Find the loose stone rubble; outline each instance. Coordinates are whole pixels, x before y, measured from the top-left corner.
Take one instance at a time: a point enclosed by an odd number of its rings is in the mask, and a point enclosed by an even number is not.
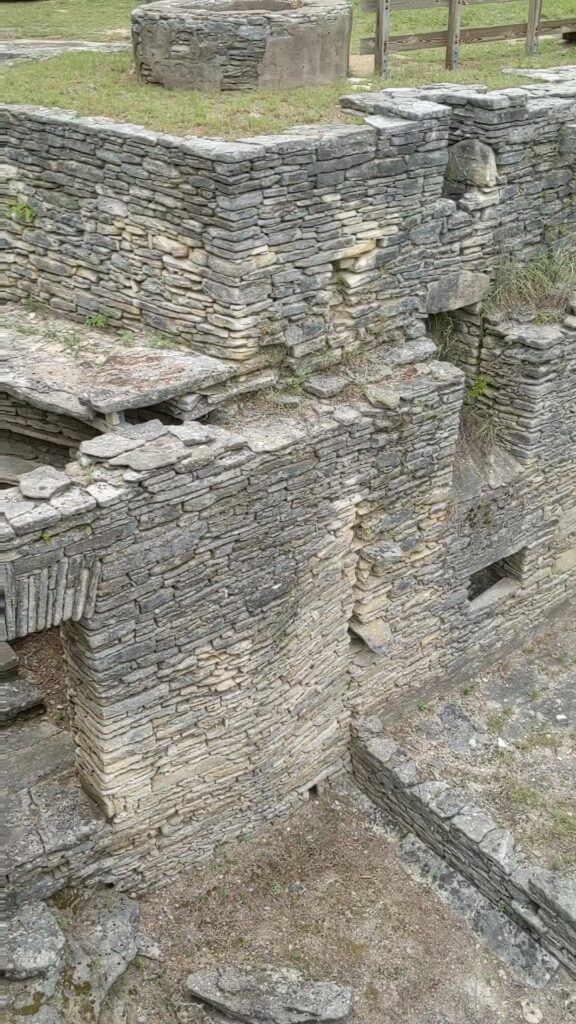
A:
[[[219,91],[265,88],[274,89],[323,84],[347,77],[353,11],[343,0],[159,0],[136,8],[132,14],[132,35],[136,73],[143,82],[161,84],[167,87]]]

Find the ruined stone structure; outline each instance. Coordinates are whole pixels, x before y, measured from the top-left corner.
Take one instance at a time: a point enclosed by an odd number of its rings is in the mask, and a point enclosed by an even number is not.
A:
[[[61,624],[72,701],[78,810],[74,836],[44,822],[57,804],[58,782],[36,794],[29,784],[16,792],[17,841],[11,868],[12,884],[44,895],[71,879],[91,878],[144,890],[210,853],[215,845],[263,826],[347,764],[351,719],[367,713],[394,714],[426,694],[450,687],[541,623],[576,591],[576,310],[544,325],[533,318],[506,322],[481,307],[492,277],[506,253],[527,259],[553,244],[574,245],[575,206],[576,90],[568,85],[521,88],[499,93],[443,87],[357,96],[343,102],[366,115],[364,124],[304,129],[235,143],[176,138],[59,111],[4,107],[9,180],[17,214],[9,221],[15,254],[8,287],[22,299],[34,297],[69,319],[102,314],[113,328],[145,324],[173,335],[181,349],[133,347],[103,337],[101,351],[79,357],[53,339],[9,331],[1,387],[2,428],[9,441],[26,445],[1,497],[5,637],[8,641]],[[431,316],[448,313],[452,339],[448,352],[438,352],[430,336]]]
[[[132,15],[132,34],[136,72],[142,82],[162,84],[167,87],[219,91],[264,88],[279,89],[328,83],[347,76],[352,18],[352,8],[343,0],[182,0],[161,0],[136,8]]]
[[[487,897],[494,906],[501,907],[576,977],[576,926],[574,873],[565,875],[530,864],[516,845],[512,833],[501,827],[482,807],[475,804],[469,793],[440,779],[426,778],[417,765],[390,737],[382,733],[379,721],[371,719],[360,722],[355,730],[352,752],[355,779],[372,800],[405,826],[411,834],[419,837]]]

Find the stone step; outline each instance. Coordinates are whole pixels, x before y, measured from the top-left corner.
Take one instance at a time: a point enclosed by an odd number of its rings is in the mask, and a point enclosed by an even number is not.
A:
[[[60,774],[74,767],[75,745],[72,736],[66,731],[58,728],[50,721],[45,719],[24,724],[22,727],[6,730],[2,740],[6,761],[4,778],[8,792],[17,792],[23,789],[27,789],[43,779]]]
[[[45,710],[44,694],[42,690],[30,676],[14,672],[2,676],[0,683],[0,728],[5,728],[21,715],[34,712],[41,712]]]
[[[45,710],[44,694],[41,688],[30,674],[19,670],[19,658],[8,642],[0,642],[0,728],[4,729],[22,714],[33,712],[40,712]]]
[[[6,730],[3,737],[6,760],[5,774],[7,794],[7,840],[8,890],[10,903],[21,903],[31,898],[45,898],[66,885],[78,882],[88,872],[95,858],[95,845],[104,837],[108,824],[101,810],[83,789],[74,770],[75,744],[70,734],[45,719]]]

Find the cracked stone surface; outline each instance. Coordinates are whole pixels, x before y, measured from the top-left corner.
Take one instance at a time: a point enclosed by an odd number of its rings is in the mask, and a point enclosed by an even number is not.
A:
[[[10,947],[8,1001],[16,1020],[23,1018],[33,1024],[98,1024],[107,994],[138,953],[137,932],[139,913],[136,901],[125,895],[113,892],[92,890],[83,894],[73,894],[61,905],[48,905],[42,902],[29,903],[11,918],[9,936]]]
[[[225,966],[197,971],[187,977],[185,987],[190,996],[226,1014],[234,1019],[252,1024],[317,1024],[349,1020],[353,1007],[353,994],[351,989],[328,982],[316,982],[308,980],[294,970],[275,970],[270,968],[258,970],[242,969]]]

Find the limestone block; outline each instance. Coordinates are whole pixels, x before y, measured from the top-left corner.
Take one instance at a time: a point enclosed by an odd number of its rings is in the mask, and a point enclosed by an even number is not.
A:
[[[159,83],[168,87],[220,91],[256,88],[274,89],[326,83],[347,75],[351,16],[350,8],[339,0],[245,0],[162,0],[136,8],[132,15],[132,34],[137,75],[144,82]]]
[[[296,1024],[303,1021],[330,1024],[348,1020],[353,1010],[353,994],[350,988],[342,987],[330,982],[317,982],[308,980],[294,970],[265,968],[258,970],[223,966],[199,970],[186,978],[186,990],[195,999],[199,999],[234,1018],[255,1024],[259,1021],[265,1021],[269,1024]]]
[[[576,546],[565,551],[558,557],[554,563],[554,573],[566,573],[576,568]]]
[[[49,499],[70,487],[72,482],[67,474],[48,466],[40,466],[32,471],[21,476],[19,482],[19,488],[25,497],[36,499]]]
[[[428,287],[426,304],[427,312],[431,314],[458,309],[462,307],[471,305],[482,300],[490,289],[490,277],[484,273],[465,270],[458,272],[446,274]]]
[[[496,185],[497,179],[497,167],[494,151],[486,144],[476,139],[465,139],[448,148],[448,162],[446,170],[446,176],[455,181],[459,181],[479,187],[492,187]]]

